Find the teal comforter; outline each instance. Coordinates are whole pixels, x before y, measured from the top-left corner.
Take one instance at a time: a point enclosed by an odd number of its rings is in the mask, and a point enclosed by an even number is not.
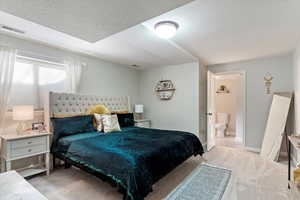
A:
[[[172,131],[132,127],[123,129],[122,131],[108,134],[98,133],[86,133],[77,135],[67,136],[59,139],[52,145],[52,153],[60,157],[64,157],[85,167],[102,174],[111,179],[124,189],[126,193],[131,200],[143,200],[146,195],[152,191],[152,185],[157,181],[192,155],[202,155],[204,151],[198,138],[194,134],[177,131]]]

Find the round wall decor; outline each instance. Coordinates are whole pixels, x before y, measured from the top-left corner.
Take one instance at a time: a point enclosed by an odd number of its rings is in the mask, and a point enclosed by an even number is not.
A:
[[[174,85],[171,80],[162,80],[158,82],[155,88],[155,91],[158,97],[162,100],[170,100],[173,96],[175,92],[176,89],[175,89]]]

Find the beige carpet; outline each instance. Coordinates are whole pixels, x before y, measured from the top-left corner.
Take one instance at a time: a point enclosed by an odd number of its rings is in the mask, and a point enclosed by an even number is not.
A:
[[[217,166],[229,168],[233,170],[231,183],[223,200],[293,200],[292,194],[287,189],[287,166],[282,164],[266,161],[254,153],[248,152],[244,150],[225,147],[217,147],[205,155],[209,163]],[[52,172],[50,176],[40,176],[30,179],[29,182],[39,190],[43,194],[51,200],[121,200],[122,196],[116,191],[116,189],[92,176],[75,168],[69,169],[59,169]],[[203,161],[199,156],[190,159],[184,163],[158,182],[154,187],[154,191],[147,196],[146,200],[159,200],[164,198],[198,165]]]

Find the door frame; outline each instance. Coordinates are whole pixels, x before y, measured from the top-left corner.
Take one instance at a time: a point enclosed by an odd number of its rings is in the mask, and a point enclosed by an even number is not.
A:
[[[213,148],[215,147],[216,143],[215,139],[215,135],[216,131],[214,125],[212,125],[213,121],[214,118],[215,120],[215,108],[214,110],[215,105],[215,101],[214,92],[216,92],[211,90],[215,90],[215,81],[214,79],[215,73],[212,72],[208,70],[207,73],[207,92],[206,96],[207,102],[206,108],[207,106],[206,117],[206,121],[207,127],[206,134],[206,150],[209,151]],[[212,102],[214,103],[209,103]]]
[[[243,131],[242,144],[245,148],[246,146],[246,118],[247,108],[246,110],[247,103],[247,99],[246,82],[246,71],[242,70],[240,71],[235,71],[217,72],[213,72],[215,76],[216,75],[224,75],[239,74],[241,75],[241,79],[242,99],[242,107],[243,125]],[[209,134],[207,130],[207,138]],[[208,91],[207,94],[205,95],[208,95]]]

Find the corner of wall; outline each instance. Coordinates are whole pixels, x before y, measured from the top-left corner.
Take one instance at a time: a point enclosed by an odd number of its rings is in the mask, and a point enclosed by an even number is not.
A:
[[[293,56],[293,81],[294,99],[294,128],[293,132],[296,134],[299,134],[300,132],[300,85],[299,87],[300,81],[299,82],[300,76],[300,42],[299,44],[295,50]]]
[[[300,81],[300,43],[299,43],[293,54],[293,81],[294,97],[293,106],[294,104],[292,119],[293,117],[293,134],[300,135],[300,85],[299,87]],[[293,151],[292,155],[293,161],[293,163],[298,163],[300,162],[299,158],[300,156],[295,154],[296,151]]]

